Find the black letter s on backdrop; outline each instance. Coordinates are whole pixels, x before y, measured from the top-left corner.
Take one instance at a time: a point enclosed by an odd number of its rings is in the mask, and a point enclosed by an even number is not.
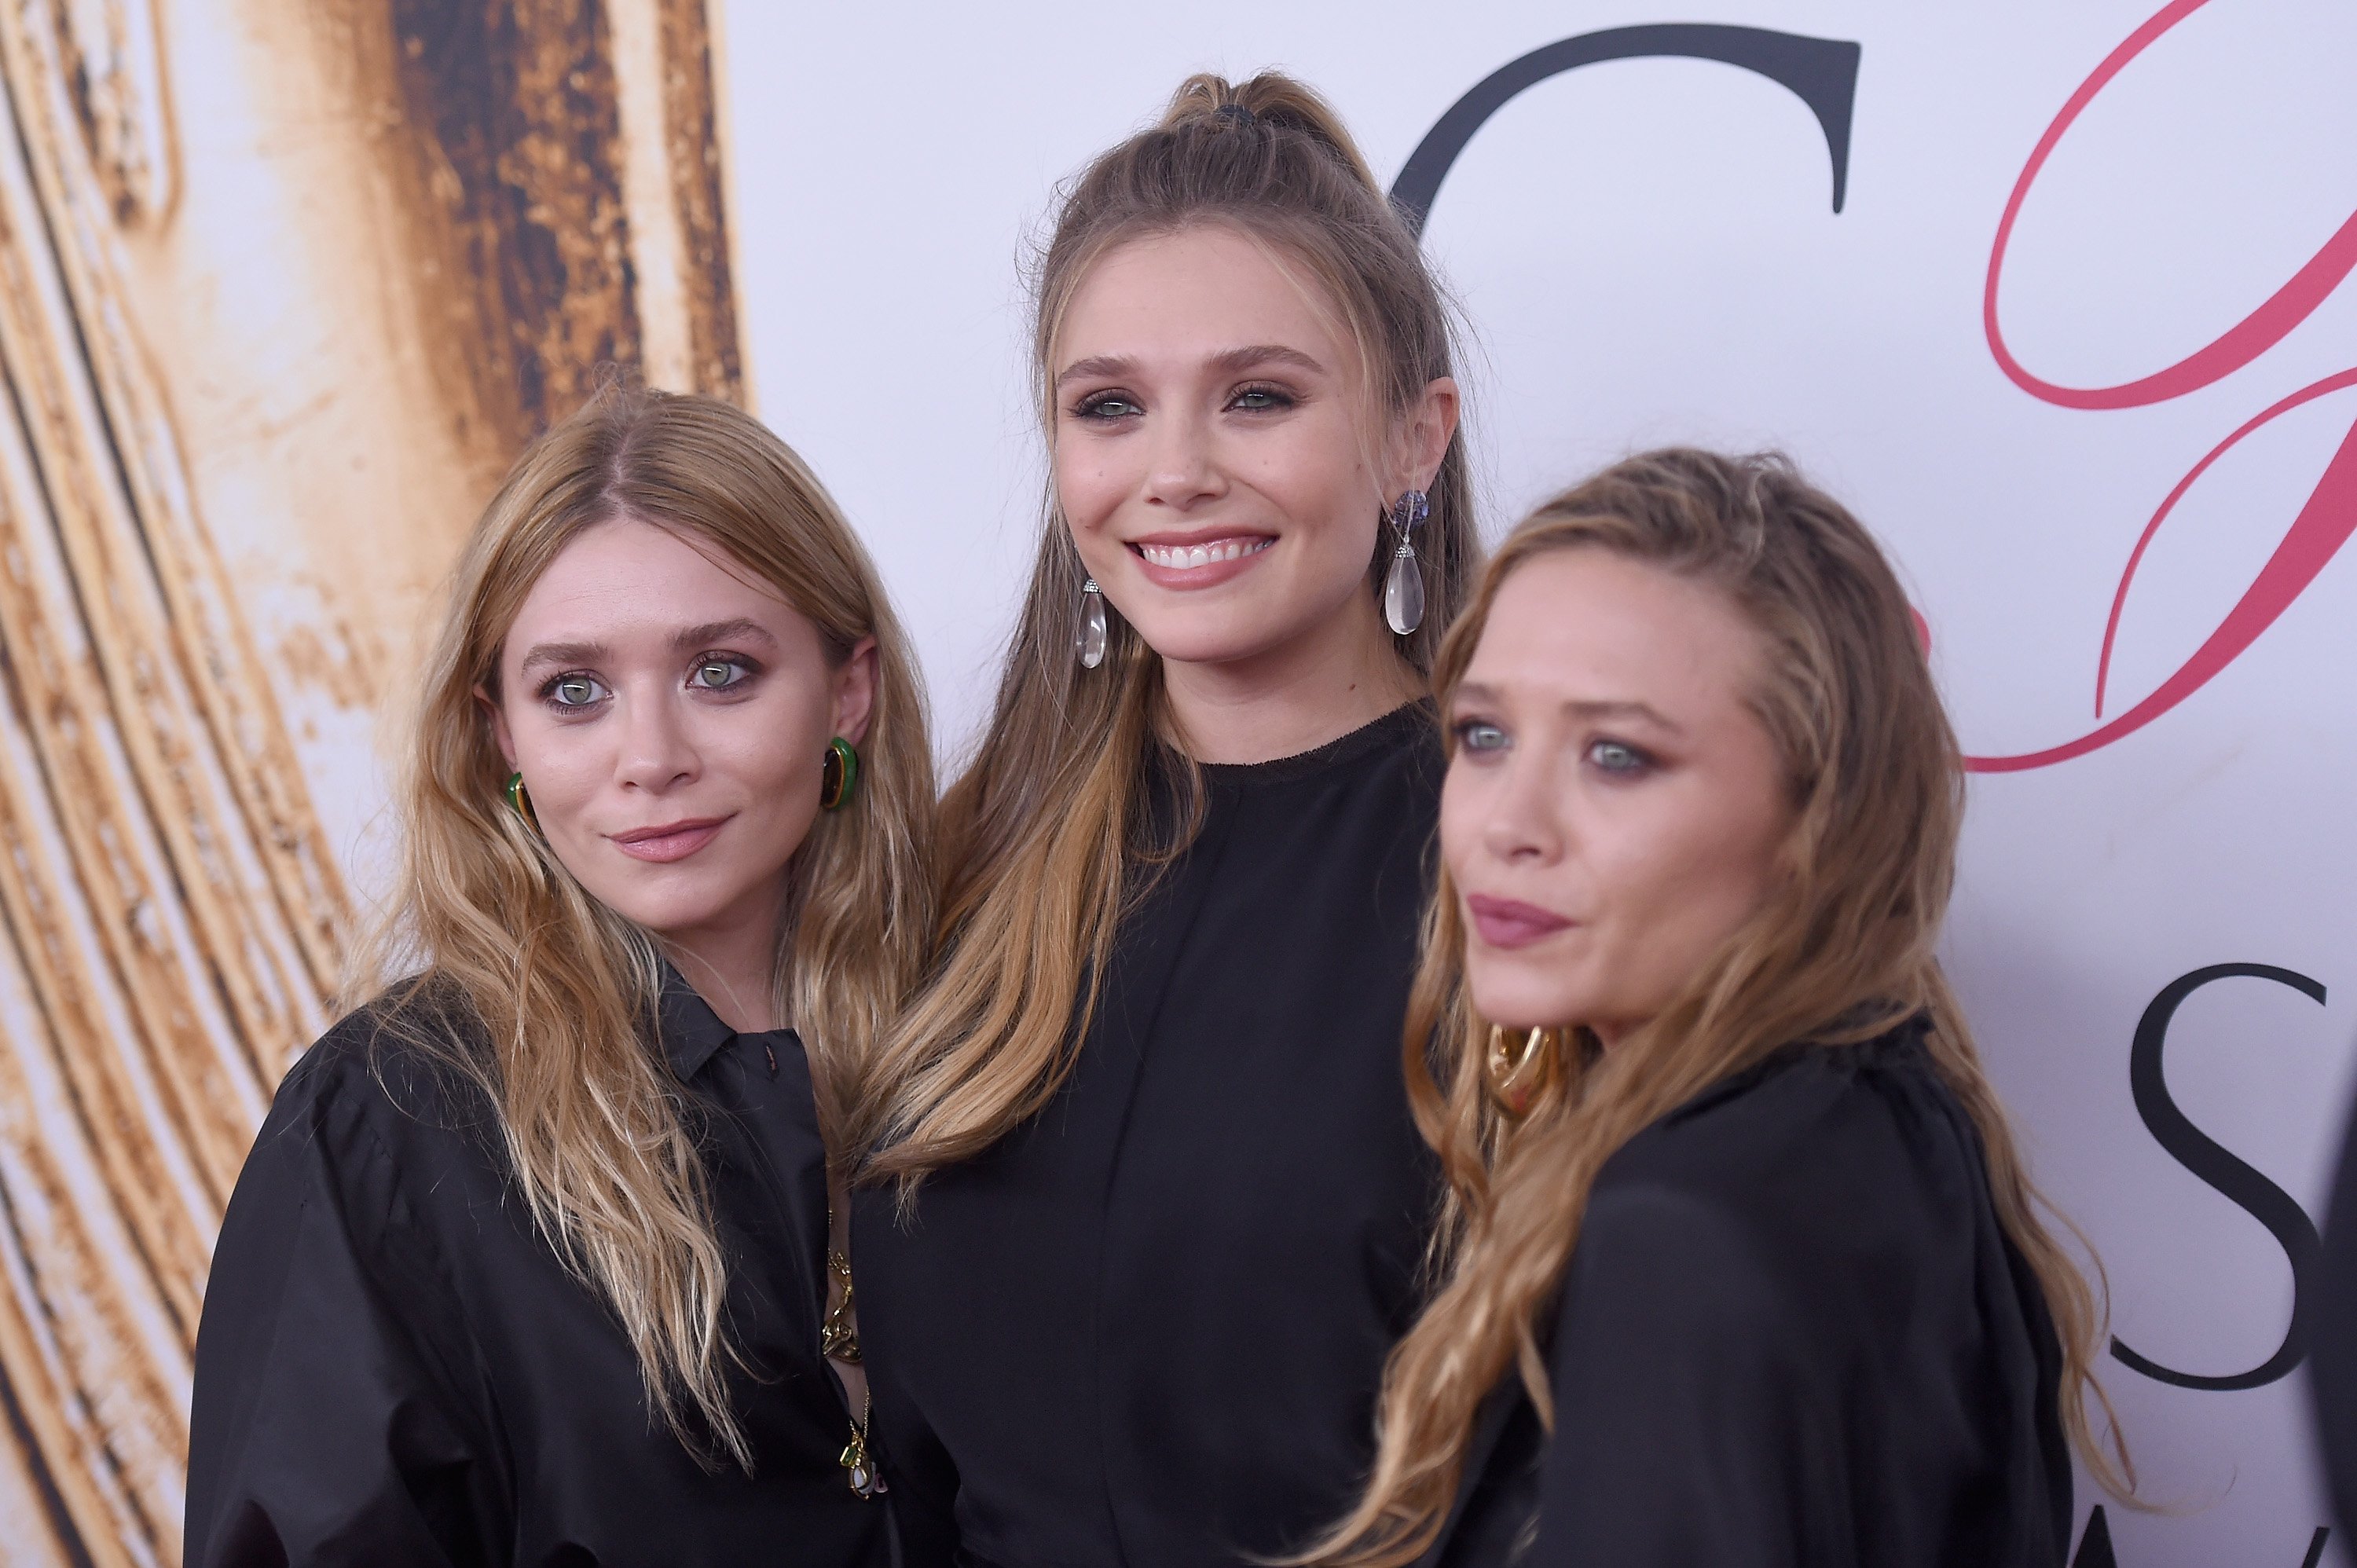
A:
[[[2256,1219],[2278,1240],[2294,1274],[2294,1306],[2283,1340],[2272,1356],[2250,1371],[2226,1376],[2188,1374],[2159,1366],[2115,1338],[2111,1354],[2133,1369],[2176,1387],[2212,1391],[2248,1390],[2274,1382],[2292,1371],[2308,1353],[2314,1274],[2321,1245],[2316,1227],[2299,1204],[2266,1176],[2197,1128],[2173,1101],[2163,1075],[2162,1055],[2168,1031],[2176,1010],[2194,992],[2222,978],[2246,977],[2268,980],[2298,991],[2321,1005],[2328,996],[2323,983],[2292,971],[2262,964],[2228,962],[2187,973],[2162,990],[2147,1007],[2134,1032],[2130,1069],[2132,1094],[2139,1114],[2158,1143],[2187,1169]]]
[[[1844,204],[1857,74],[1862,51],[1860,44],[1742,27],[1661,23],[1601,30],[1558,41],[1520,57],[1478,83],[1446,112],[1410,156],[1390,191],[1393,199],[1419,235],[1446,174],[1474,134],[1507,102],[1538,81],[1580,66],[1615,59],[1671,57],[1713,59],[1755,72],[1788,88],[1813,110],[1824,132],[1833,165],[1833,209],[1839,213]]]

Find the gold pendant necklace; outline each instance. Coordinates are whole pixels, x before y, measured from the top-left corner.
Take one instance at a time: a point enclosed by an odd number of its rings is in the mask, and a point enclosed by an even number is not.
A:
[[[846,1470],[848,1484],[857,1497],[871,1501],[888,1490],[880,1471],[871,1461],[866,1445],[867,1426],[872,1418],[872,1399],[871,1395],[863,1401],[863,1417],[850,1424],[850,1440],[839,1456],[839,1464]]]

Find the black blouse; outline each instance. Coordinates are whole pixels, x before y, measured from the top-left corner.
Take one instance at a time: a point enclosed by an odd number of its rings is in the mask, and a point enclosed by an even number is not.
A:
[[[1640,1568],[2051,1568],[2065,1560],[2072,1483],[2057,1408],[2061,1352],[2040,1284],[1996,1224],[1975,1130],[1932,1069],[1918,1022],[1862,1048],[1793,1048],[1717,1088],[1635,1137],[1600,1173],[1563,1286],[1548,1355],[1557,1431],[1548,1443],[1517,1377],[1492,1396],[1477,1427],[1451,1530],[1425,1561],[1455,1568],[1591,1564]]]
[[[1400,1044],[1442,762],[1429,708],[1405,708],[1316,752],[1266,765],[1205,767],[1208,803],[1200,832],[1123,925],[1098,1010],[1070,1078],[1048,1109],[985,1155],[927,1179],[910,1228],[897,1224],[889,1188],[855,1201],[855,1266],[878,1430],[908,1563],[1068,1568],[1229,1563],[1300,1545],[1347,1508],[1372,1456],[1372,1409],[1385,1354],[1413,1318],[1437,1174],[1405,1105]]]
[[[733,1035],[676,976],[662,1000],[662,1041],[704,1134],[713,1207],[730,1269],[726,1326],[746,1368],[730,1384],[756,1468],[704,1467],[649,1411],[633,1352],[607,1305],[571,1275],[532,1223],[479,1092],[360,1013],[338,1025],[288,1074],[241,1176],[216,1251],[197,1348],[186,1544],[188,1567],[726,1564],[781,1561],[838,1568],[886,1561],[884,1511],[853,1495],[836,1459],[848,1435],[844,1398],[819,1353],[827,1187],[807,1062],[792,1032]]]

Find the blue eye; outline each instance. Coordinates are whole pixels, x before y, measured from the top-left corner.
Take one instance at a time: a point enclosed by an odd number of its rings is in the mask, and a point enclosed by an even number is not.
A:
[[[1640,750],[1624,743],[1609,740],[1598,740],[1590,745],[1587,754],[1588,760],[1602,771],[1617,777],[1631,777],[1648,770],[1652,765],[1653,759]]]
[[[606,689],[595,677],[580,672],[555,677],[544,690],[544,697],[559,709],[582,708],[594,704],[607,694]]]
[[[738,684],[749,677],[749,672],[742,663],[733,660],[709,659],[699,662],[691,673],[689,684],[699,689],[711,691],[725,690]]]
[[[1487,754],[1503,750],[1510,742],[1506,731],[1495,725],[1482,720],[1467,720],[1459,723],[1457,728],[1457,737],[1459,747],[1468,752]]]

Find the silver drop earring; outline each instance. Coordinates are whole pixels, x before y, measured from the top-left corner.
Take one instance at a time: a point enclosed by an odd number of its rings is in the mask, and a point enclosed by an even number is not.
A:
[[[1425,610],[1425,591],[1418,560],[1410,536],[1429,516],[1429,500],[1425,491],[1412,489],[1405,491],[1391,510],[1388,520],[1399,539],[1384,588],[1385,620],[1394,633],[1406,637],[1420,626]]]
[[[1082,611],[1075,639],[1076,652],[1082,668],[1094,669],[1102,664],[1107,650],[1108,628],[1102,591],[1092,577],[1085,581],[1082,592]]]

